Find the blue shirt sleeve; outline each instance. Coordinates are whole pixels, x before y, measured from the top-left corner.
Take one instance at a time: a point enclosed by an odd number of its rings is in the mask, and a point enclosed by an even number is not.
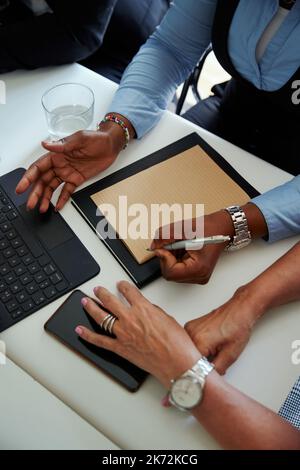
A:
[[[116,112],[127,117],[135,128],[138,138],[142,137],[152,128],[156,125],[173,97],[177,88],[189,75],[210,43],[211,39],[211,32],[215,14],[217,0],[174,0],[163,21],[139,52],[125,72],[119,89],[116,93],[110,108],[110,112]]]
[[[252,201],[261,211],[267,223],[269,234],[269,242],[274,242],[295,235],[300,234],[300,175],[294,178],[294,179],[282,186],[276,188],[252,200]]]

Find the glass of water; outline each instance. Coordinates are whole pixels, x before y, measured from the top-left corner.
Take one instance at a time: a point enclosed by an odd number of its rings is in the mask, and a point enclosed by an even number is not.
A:
[[[47,91],[42,98],[42,104],[44,108],[48,125],[48,129],[51,139],[58,140],[68,136],[78,131],[89,129],[93,123],[94,115],[94,107],[95,99],[93,91],[85,85],[74,83],[64,83],[56,86]]]

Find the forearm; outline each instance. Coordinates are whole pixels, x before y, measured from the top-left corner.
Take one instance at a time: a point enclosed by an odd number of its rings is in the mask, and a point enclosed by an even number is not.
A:
[[[253,239],[266,237],[271,242],[300,234],[300,175],[289,182],[270,191],[254,199],[248,204],[242,207],[247,217],[249,228]],[[234,236],[234,228],[230,216],[224,211],[220,211],[207,217],[208,225],[216,226],[218,230],[222,229],[224,235]],[[214,222],[211,225],[210,221]]]
[[[219,233],[233,237],[235,233],[233,223],[231,217],[228,212],[224,210],[221,210],[217,212],[206,216],[205,221],[205,233],[207,236],[211,235],[215,235]],[[268,233],[268,228],[264,217],[261,211],[255,204],[249,203],[242,207],[246,215],[250,232],[253,239],[265,237]]]
[[[259,315],[272,308],[295,301],[300,300],[300,242],[291,249],[291,250],[268,269],[246,286],[247,296],[251,296],[257,304],[260,304]]]
[[[194,68],[211,39],[211,32],[216,4],[216,0],[175,0],[158,29],[149,39],[126,70],[119,88],[110,107],[110,111],[119,113],[128,118],[135,129],[139,138],[146,134],[150,129],[156,125],[169,102],[173,97],[178,85],[183,82]]]
[[[273,412],[256,402],[228,384],[215,372],[208,377],[204,393],[204,398],[201,404],[194,412],[194,416],[217,441],[226,449],[300,449],[300,432],[295,428]]]

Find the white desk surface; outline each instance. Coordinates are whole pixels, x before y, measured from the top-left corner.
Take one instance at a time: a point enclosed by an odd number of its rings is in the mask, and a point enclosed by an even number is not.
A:
[[[32,378],[13,363],[8,360],[6,365],[0,365],[0,414],[1,418],[0,433],[0,450],[117,450],[117,447],[94,428]]]
[[[3,333],[2,337],[7,343],[9,357],[86,420],[122,448],[127,449],[210,449],[218,447],[194,419],[174,410],[164,410],[159,403],[165,391],[153,378],[149,378],[137,394],[132,395],[95,368],[78,357],[44,332],[43,327],[50,316],[63,303],[61,299]],[[26,73],[16,73],[5,76],[8,93],[6,106],[0,107],[0,151],[2,158],[1,169],[2,173],[20,166],[26,166],[42,153],[38,142],[47,137],[46,127],[40,100],[43,93],[49,87],[58,83],[71,81],[82,82],[92,87],[96,95],[96,111],[100,119],[108,109],[115,87],[111,82],[77,65]],[[299,337],[299,302],[268,314],[256,329],[246,350],[227,375],[229,381],[262,403],[277,411],[300,372],[291,362],[291,343]],[[210,284],[206,287],[173,285],[161,279],[144,289],[144,294],[176,317],[182,324],[191,319],[207,313],[228,299],[239,286],[248,281],[273,262],[293,245],[294,239],[270,246],[260,241],[240,253],[224,255]],[[112,172],[173,142],[195,130],[220,152],[250,183],[263,192],[290,179],[289,175],[258,159],[170,113],[166,113],[160,124],[146,138],[133,144],[105,174]],[[115,292],[115,282],[127,278],[125,273],[69,203],[62,214],[102,267],[100,276],[81,287],[90,296],[95,285],[103,285]]]

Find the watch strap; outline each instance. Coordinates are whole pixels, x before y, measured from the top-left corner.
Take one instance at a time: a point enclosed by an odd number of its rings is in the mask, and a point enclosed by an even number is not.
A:
[[[252,239],[251,233],[250,233],[248,224],[247,217],[243,209],[239,206],[232,206],[225,209],[229,214],[232,220],[234,226],[235,234],[232,241],[225,250],[230,251],[234,251],[239,250],[246,247],[251,243]]]

